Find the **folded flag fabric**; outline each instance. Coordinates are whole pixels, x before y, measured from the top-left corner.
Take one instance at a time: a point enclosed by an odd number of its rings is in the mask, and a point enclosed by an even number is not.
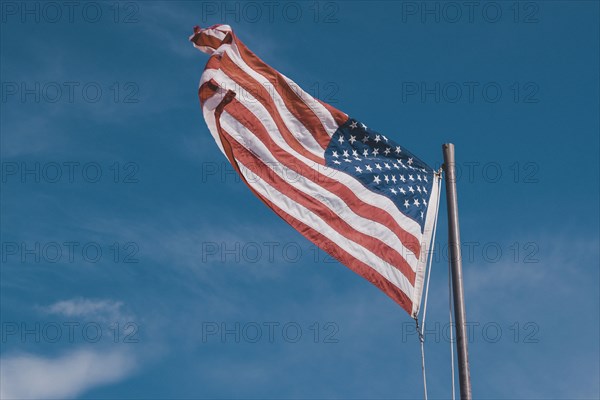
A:
[[[228,25],[215,25],[204,29],[196,27],[190,39],[196,48],[210,56],[200,80],[199,97],[205,121],[218,146],[255,195],[277,214],[308,239],[352,270],[371,282],[416,318],[420,305],[425,271],[439,199],[439,174],[412,153],[389,138],[328,104],[312,97],[291,80],[266,64],[243,44]]]

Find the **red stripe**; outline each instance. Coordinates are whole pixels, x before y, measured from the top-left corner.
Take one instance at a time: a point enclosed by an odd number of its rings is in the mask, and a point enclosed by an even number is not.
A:
[[[233,150],[234,157],[239,160],[254,173],[289,198],[308,209],[318,216],[341,235],[364,247],[398,269],[414,287],[415,274],[404,258],[395,250],[377,238],[365,234],[356,230],[324,204],[295,188],[270,169],[263,161],[251,153],[224,130],[223,135],[228,141]]]
[[[337,194],[357,215],[378,222],[387,227],[396,235],[406,248],[419,258],[420,254],[420,244],[417,238],[405,231],[387,211],[371,205],[359,199],[354,192],[339,182],[307,166],[284,150],[274,142],[264,126],[253,113],[234,98],[227,107],[226,111],[247,128],[267,147],[276,159],[287,167],[302,175],[333,193]],[[337,173],[345,173],[340,171]]]
[[[326,150],[331,137],[325,129],[321,120],[315,112],[307,106],[303,99],[290,87],[287,82],[281,74],[266,64],[246,47],[243,43],[236,38],[235,44],[239,50],[240,55],[247,65],[255,71],[263,76],[272,84],[283,100],[288,109],[311,133],[317,142]]]
[[[266,109],[273,119],[280,133],[288,145],[296,151],[304,156],[321,165],[325,165],[325,161],[323,157],[319,157],[308,151],[288,129],[277,109],[271,97],[264,86],[259,83],[241,69],[225,54],[224,54],[221,60],[221,70],[236,83],[258,100]]]
[[[204,33],[202,33],[196,37],[194,37],[192,41],[198,46],[203,46],[210,47],[214,49],[216,49],[221,46],[223,42],[217,38],[213,36],[208,35]]]
[[[205,67],[205,70],[210,69],[219,69],[220,67],[220,55],[216,54],[210,57]]]
[[[210,47],[214,49],[218,48],[223,44],[228,44],[232,42],[232,33],[230,32],[219,31],[225,33],[224,39],[222,40],[203,31],[202,32],[196,33],[190,40],[198,46],[203,46]]]
[[[201,106],[203,106],[205,101],[209,98],[213,96],[219,88],[215,81],[211,79],[200,86],[198,93],[201,104]]]
[[[316,99],[319,103],[320,103],[330,112],[338,126],[342,126],[348,119],[348,115],[344,113],[336,108],[323,101]]]

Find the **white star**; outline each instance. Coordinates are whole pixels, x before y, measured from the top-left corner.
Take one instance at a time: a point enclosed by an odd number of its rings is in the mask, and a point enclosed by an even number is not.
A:
[[[425,182],[428,182],[427,176],[425,175],[424,174],[423,178]]]
[[[347,158],[345,158],[344,161],[350,163],[351,163],[351,160]]]
[[[354,157],[358,157],[358,153],[357,150],[353,150],[352,153],[352,154]]]
[[[411,193],[414,193],[415,191],[412,186],[409,186],[408,189]]]
[[[362,142],[365,143],[367,142],[369,138],[368,137],[366,134],[362,139]]]
[[[352,145],[356,140],[355,136],[351,135],[349,139],[349,141]]]
[[[370,172],[372,171],[372,167],[370,165],[366,165],[366,169]]]
[[[334,163],[338,165],[342,163],[341,162],[337,160],[333,160]]]
[[[381,140],[380,135],[376,135],[375,140],[374,138],[375,143],[376,141],[377,143]]]
[[[393,174],[391,179],[393,183],[396,183],[397,181],[396,177],[395,177]]]
[[[357,157],[355,157],[353,158],[357,161],[361,161],[361,158]]]
[[[401,147],[400,146],[396,146],[395,151],[398,155],[401,151]]]
[[[384,163],[384,165],[387,169],[391,169],[390,165],[388,163]]]
[[[344,150],[343,152],[343,156],[347,158],[348,156],[349,158],[349,154],[347,150]]]
[[[417,174],[417,179],[420,181],[422,181],[421,175]]]
[[[338,140],[338,141],[341,145],[344,141],[343,135],[341,133]]]
[[[391,149],[390,147],[387,147],[384,152],[384,153],[386,156],[390,153]]]
[[[378,170],[382,170],[382,166],[381,168],[380,164],[376,163],[375,165]]]
[[[409,158],[407,163],[410,165],[412,165],[413,162],[413,158]]]
[[[404,175],[400,175],[400,179],[402,182],[406,182],[406,177],[405,179]]]
[[[418,198],[417,200],[415,197],[414,202],[413,204],[418,207],[420,206],[420,201],[419,203]]]
[[[405,195],[406,193],[406,192],[401,186],[399,189],[401,193]]]
[[[363,129],[367,129],[367,126],[363,123],[361,123],[361,125]]]
[[[394,168],[399,169],[399,165],[397,163],[393,163]]]
[[[424,216],[424,212],[422,210],[420,213],[421,218],[422,220]]]
[[[358,173],[362,173],[362,168],[361,170],[360,166],[356,166],[355,168]]]
[[[379,154],[379,150],[376,148],[374,148],[373,153],[372,151],[373,156],[377,156]]]
[[[387,182],[385,183],[389,183],[389,177],[386,175],[384,175],[384,180]]]
[[[365,149],[363,152],[363,156],[366,157],[368,157],[369,152],[368,149]]]
[[[414,176],[409,174],[409,178],[408,179],[412,181],[415,181],[414,177],[412,177]]]
[[[424,193],[428,194],[426,193],[428,193],[426,188],[424,186],[423,189]]]
[[[424,199],[422,199],[422,202],[424,206],[427,206],[427,201]]]
[[[332,151],[332,156],[336,158],[340,157],[339,156],[337,152],[338,151]]]
[[[378,184],[381,182],[379,177],[377,176],[374,177],[374,181],[377,185]]]
[[[407,209],[409,207],[409,203],[408,200],[405,199],[404,204],[404,205]]]
[[[388,139],[386,136],[382,135],[383,138],[387,143]]]
[[[417,185],[417,191],[420,193],[422,193],[422,191],[420,187],[420,186]]]
[[[350,128],[352,129],[356,129],[357,127],[357,123],[358,122],[354,121],[350,124]]]
[[[393,188],[392,187],[391,191],[395,196],[397,193],[397,191]]]

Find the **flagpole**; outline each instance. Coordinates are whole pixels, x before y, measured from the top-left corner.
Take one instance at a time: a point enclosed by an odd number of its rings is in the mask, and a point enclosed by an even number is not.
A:
[[[449,252],[452,275],[452,280],[457,348],[458,358],[460,392],[462,400],[471,400],[471,386],[469,368],[466,327],[466,314],[464,301],[464,297],[462,273],[462,266],[458,212],[456,182],[455,155],[453,143],[447,143],[442,146],[444,158],[444,167],[445,175],[448,221]]]

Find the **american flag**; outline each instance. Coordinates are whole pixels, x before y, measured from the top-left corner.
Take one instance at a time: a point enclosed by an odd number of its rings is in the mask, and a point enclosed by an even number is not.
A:
[[[199,96],[205,120],[219,147],[252,191],[271,209],[308,239],[345,265],[378,287],[414,317],[418,315],[426,264],[439,197],[439,174],[413,154],[384,135],[331,106],[312,97],[292,81],[262,61],[239,40],[228,25],[215,25],[204,29],[196,27],[190,39],[196,48],[210,55],[200,81]]]

